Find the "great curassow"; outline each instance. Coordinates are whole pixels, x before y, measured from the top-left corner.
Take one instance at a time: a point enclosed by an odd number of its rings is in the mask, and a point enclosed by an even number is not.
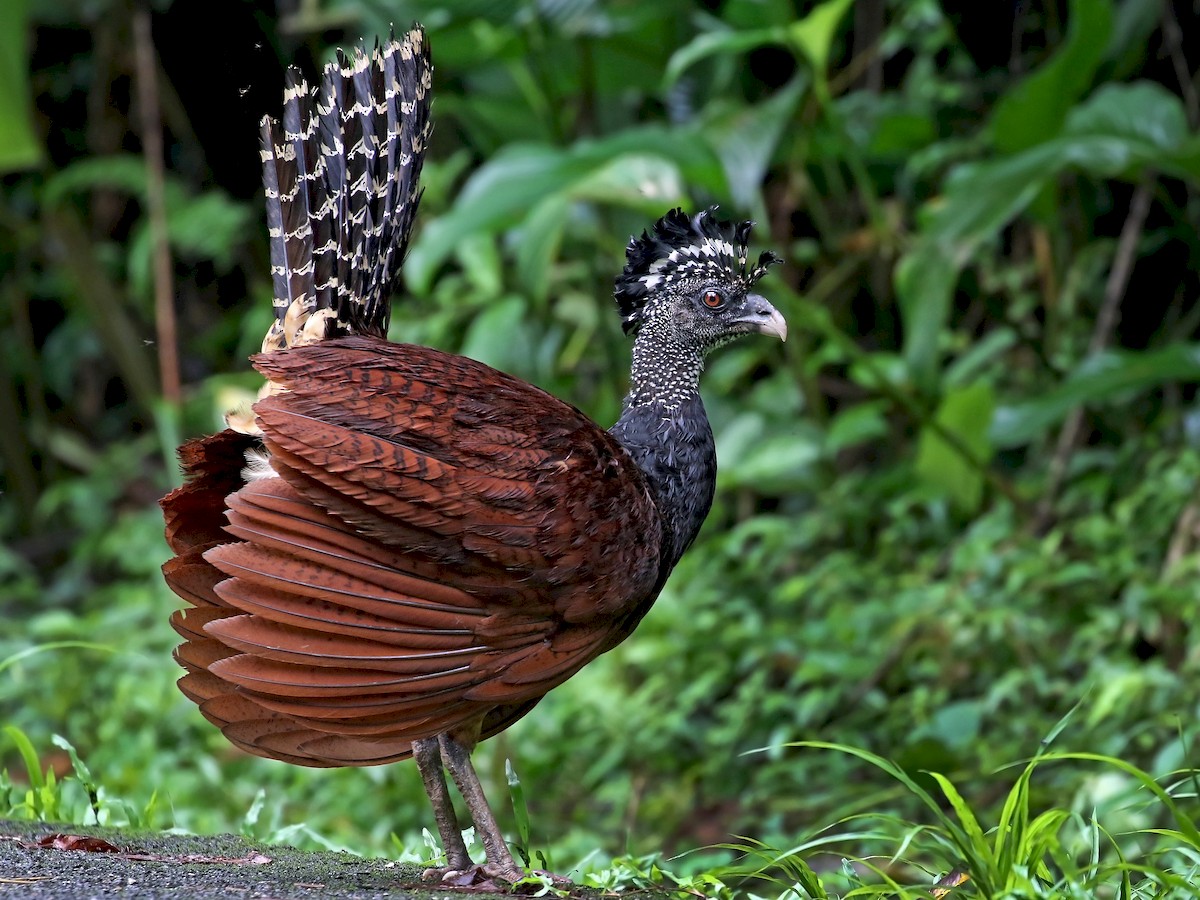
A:
[[[768,252],[747,266],[748,223],[719,222],[709,210],[690,218],[676,208],[631,243],[615,291],[625,332],[634,336],[631,385],[620,420],[608,432],[544,391],[473,360],[428,348],[387,342],[390,301],[420,196],[418,181],[430,128],[431,67],[426,35],[420,28],[329,65],[313,91],[298,73],[289,74],[281,122],[263,119],[262,146],[276,318],[253,364],[268,380],[250,415],[230,415],[228,429],[179,448],[187,481],[162,500],[172,558],[164,565],[165,580],[190,606],[175,613],[182,690],[233,744],[253,754],[306,766],[367,766],[414,757],[433,806],[451,879],[521,878],[468,759],[472,747],[526,715],[546,693],[630,634],[697,533],[712,502],[716,471],[713,437],[697,388],[706,353],[744,333],[787,336],[784,318],[752,288],[776,257]],[[464,798],[486,851],[486,867],[471,864],[443,774],[446,769]]]

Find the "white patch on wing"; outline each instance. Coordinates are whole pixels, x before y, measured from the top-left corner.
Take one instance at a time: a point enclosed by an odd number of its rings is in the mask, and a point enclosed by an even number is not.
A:
[[[268,452],[260,448],[251,448],[244,453],[247,464],[241,471],[241,477],[246,484],[255,481],[275,477],[277,474],[270,464]]]

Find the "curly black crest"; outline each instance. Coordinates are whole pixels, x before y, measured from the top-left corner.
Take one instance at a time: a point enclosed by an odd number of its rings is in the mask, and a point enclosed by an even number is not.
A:
[[[635,334],[645,321],[652,298],[669,293],[674,286],[705,281],[734,282],[746,292],[763,276],[771,265],[781,262],[780,256],[765,250],[752,268],[747,269],[747,242],[753,223],[749,221],[721,221],[715,217],[715,205],[689,218],[679,207],[670,211],[639,237],[631,238],[626,250],[627,263],[623,272],[616,280],[614,294],[622,316],[622,326],[626,334]]]

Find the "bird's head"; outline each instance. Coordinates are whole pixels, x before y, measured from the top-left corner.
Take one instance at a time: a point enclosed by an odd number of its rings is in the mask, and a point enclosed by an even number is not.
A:
[[[783,317],[766,299],[752,291],[757,282],[780,258],[769,250],[762,253],[753,267],[747,265],[747,242],[752,222],[719,221],[713,207],[690,217],[677,208],[666,214],[650,230],[631,240],[626,250],[627,264],[615,283],[615,294],[626,335],[648,331],[674,343],[695,345],[703,354],[744,334],[763,333],[786,340],[787,326]]]

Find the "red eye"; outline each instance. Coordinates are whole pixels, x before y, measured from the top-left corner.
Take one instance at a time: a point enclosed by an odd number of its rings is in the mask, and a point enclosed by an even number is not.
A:
[[[706,290],[701,299],[705,305],[710,308],[718,308],[723,304],[725,299],[723,294],[719,291],[715,290]]]

